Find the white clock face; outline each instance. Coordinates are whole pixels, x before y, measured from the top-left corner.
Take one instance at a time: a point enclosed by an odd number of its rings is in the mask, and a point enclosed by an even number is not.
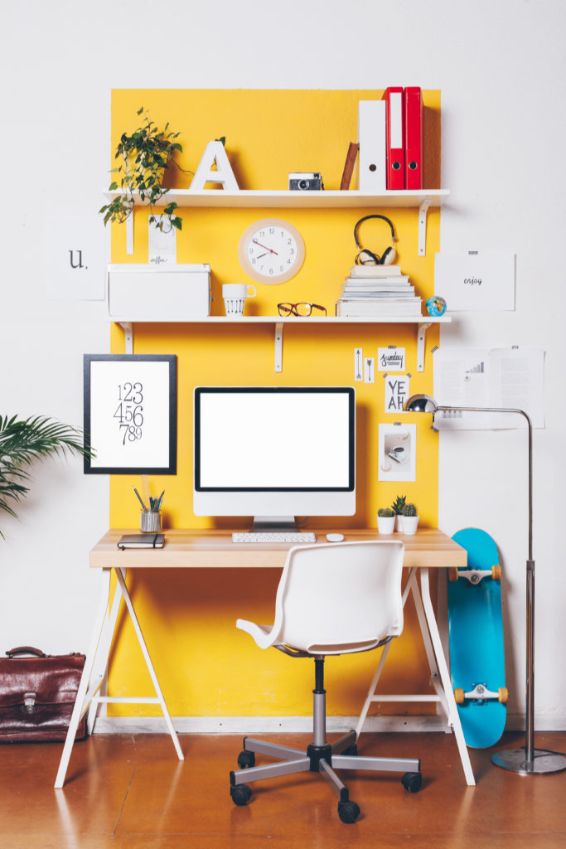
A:
[[[294,276],[301,269],[304,259],[304,243],[296,228],[286,222],[275,219],[266,219],[254,223],[247,228],[240,241],[240,260],[245,270],[257,281],[270,284],[282,283]]]

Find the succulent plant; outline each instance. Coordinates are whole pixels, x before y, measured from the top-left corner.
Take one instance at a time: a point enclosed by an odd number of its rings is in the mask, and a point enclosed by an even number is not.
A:
[[[401,515],[408,517],[416,517],[418,514],[416,505],[410,503],[408,504],[404,504],[402,508]]]
[[[394,510],[392,508],[386,507],[384,508],[380,508],[378,511],[378,516],[382,518],[391,518],[395,516]]]
[[[405,506],[406,500],[406,496],[397,496],[391,506],[391,508],[396,515],[402,515],[403,511],[403,507]]]

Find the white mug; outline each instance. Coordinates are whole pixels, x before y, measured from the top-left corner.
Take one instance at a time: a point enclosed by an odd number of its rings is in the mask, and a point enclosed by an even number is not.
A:
[[[237,283],[228,283],[222,285],[222,294],[225,306],[225,313],[227,317],[239,317],[243,316],[246,297],[255,297],[256,293],[255,287]]]

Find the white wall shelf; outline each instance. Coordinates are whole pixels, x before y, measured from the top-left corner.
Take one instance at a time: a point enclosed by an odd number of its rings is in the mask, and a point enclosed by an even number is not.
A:
[[[183,208],[227,208],[320,209],[345,208],[366,209],[415,208],[419,210],[418,226],[418,256],[424,256],[426,252],[426,228],[427,212],[430,207],[440,207],[449,196],[449,190],[433,189],[418,191],[387,191],[378,195],[352,190],[343,191],[335,190],[306,192],[283,190],[242,190],[230,193],[220,189],[193,191],[189,189],[171,189],[155,206],[162,207],[173,201]],[[127,219],[127,254],[133,254],[133,215]],[[104,194],[108,201],[125,194],[123,189]]]
[[[306,192],[283,190],[240,190],[236,192],[229,192],[219,189],[192,191],[188,189],[171,189],[155,206],[163,206],[175,201],[179,207],[248,208],[367,208],[417,208],[426,200],[430,206],[440,207],[449,194],[448,190],[433,189],[418,191],[387,191],[378,195],[352,190],[341,191],[331,190]],[[125,193],[120,190],[105,193],[106,198],[111,200]]]
[[[388,317],[384,318],[366,317],[335,317],[331,316],[302,318],[298,317],[258,316],[245,316],[237,319],[215,316],[205,318],[182,322],[183,324],[214,325],[228,325],[237,326],[255,324],[274,324],[274,367],[276,373],[281,373],[283,369],[283,329],[285,325],[305,326],[318,325],[328,326],[341,325],[384,325],[395,324],[414,325],[417,329],[417,371],[424,371],[426,333],[431,325],[451,323],[451,316],[433,317],[416,316],[412,317]],[[130,320],[113,317],[113,321],[119,324],[124,329],[126,353],[132,354],[134,350],[134,324]],[[159,323],[178,323],[173,319],[169,322],[160,321]]]

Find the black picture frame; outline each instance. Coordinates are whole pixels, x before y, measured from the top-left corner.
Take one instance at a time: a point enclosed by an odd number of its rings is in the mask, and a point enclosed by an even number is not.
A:
[[[91,419],[92,397],[91,367],[94,362],[133,362],[146,363],[164,362],[168,364],[168,385],[167,396],[168,400],[167,409],[163,412],[168,418],[167,429],[169,441],[169,449],[168,462],[166,466],[141,465],[137,466],[93,466],[91,457],[87,454],[84,460],[84,474],[130,474],[175,475],[177,471],[177,357],[173,355],[119,354],[85,354],[83,358],[84,391],[83,400],[84,428],[84,447],[90,451],[92,444],[92,423]]]

